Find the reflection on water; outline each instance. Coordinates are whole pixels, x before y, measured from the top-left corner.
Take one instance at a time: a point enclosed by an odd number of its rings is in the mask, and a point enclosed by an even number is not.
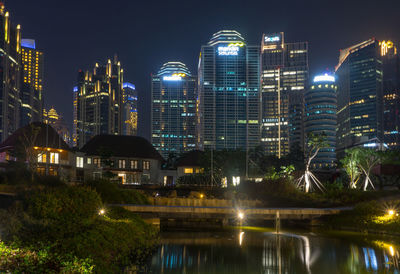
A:
[[[329,237],[308,233],[297,234],[283,232],[279,234],[267,232],[241,231],[236,231],[231,233],[175,233],[163,234],[160,246],[149,264],[149,272],[156,273],[287,273],[399,273],[399,253],[394,242],[390,242],[353,236],[349,237]]]

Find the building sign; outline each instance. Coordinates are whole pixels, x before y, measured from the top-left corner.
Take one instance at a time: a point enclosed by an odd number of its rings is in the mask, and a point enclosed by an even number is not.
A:
[[[313,81],[316,82],[335,82],[335,77],[331,75],[325,74],[323,75],[321,75],[315,76]]]
[[[276,35],[272,36],[265,36],[264,41],[266,43],[273,43],[280,42],[281,38],[280,35]]]
[[[163,79],[165,81],[181,81],[182,79],[182,78],[186,77],[186,74],[182,73],[175,73],[170,76],[164,76]]]
[[[222,46],[218,47],[218,55],[223,56],[237,56],[241,46],[242,48],[244,45],[244,43],[240,42],[236,43],[231,43],[226,46]]]

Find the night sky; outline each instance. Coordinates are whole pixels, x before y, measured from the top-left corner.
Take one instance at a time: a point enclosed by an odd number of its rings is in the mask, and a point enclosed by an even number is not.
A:
[[[21,24],[23,38],[31,38],[36,40],[37,47],[45,52],[45,105],[55,107],[58,112],[64,116],[68,124],[72,124],[72,89],[76,82],[78,69],[92,69],[95,62],[103,62],[117,54],[123,65],[125,80],[134,83],[139,93],[139,135],[150,138],[150,74],[157,71],[163,63],[170,61],[183,61],[193,73],[197,75],[197,64],[200,47],[208,42],[212,34],[222,29],[234,29],[240,32],[248,44],[260,44],[262,33],[285,32],[285,42],[309,41],[310,67],[311,75],[336,66],[339,50],[373,37],[384,40],[390,39],[399,45],[400,37],[400,0],[390,0],[304,1],[298,0],[274,1],[230,0],[171,1],[155,0],[72,0],[68,1],[56,0],[6,0],[5,4],[13,24]]]

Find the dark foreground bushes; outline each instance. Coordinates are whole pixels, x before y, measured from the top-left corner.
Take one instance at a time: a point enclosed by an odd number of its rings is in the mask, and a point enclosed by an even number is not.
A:
[[[2,244],[1,248],[14,255],[0,256],[0,271],[35,273],[52,272],[64,272],[68,273],[89,272],[93,271],[110,273],[121,272],[125,267],[137,264],[149,255],[157,241],[157,231],[137,216],[120,208],[116,209],[112,208],[106,209],[104,215],[99,215],[99,210],[103,208],[103,202],[99,194],[88,187],[73,187],[63,186],[51,188],[41,188],[24,193],[19,196],[19,202],[7,210],[0,211],[0,223],[2,238],[12,247]],[[75,272],[74,267],[81,270]]]

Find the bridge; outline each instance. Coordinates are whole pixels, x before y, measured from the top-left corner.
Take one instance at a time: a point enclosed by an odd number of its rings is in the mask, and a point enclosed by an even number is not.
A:
[[[275,220],[276,218],[283,219],[299,219],[308,220],[320,217],[326,215],[334,215],[352,209],[351,207],[327,208],[250,208],[246,207],[242,208],[228,207],[217,207],[195,206],[176,206],[154,205],[143,205],[120,204],[112,206],[119,206],[136,213],[145,218],[176,219],[238,219],[241,213],[243,218],[247,220],[251,219],[258,220]]]

